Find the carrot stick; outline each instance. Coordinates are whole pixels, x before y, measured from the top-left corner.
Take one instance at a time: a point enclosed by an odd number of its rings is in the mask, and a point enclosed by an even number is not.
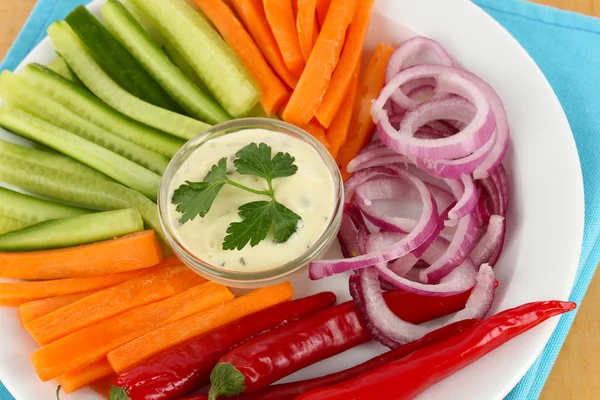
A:
[[[31,355],[31,360],[39,376],[44,382],[71,371],[101,360],[111,351],[157,328],[233,299],[233,294],[225,287],[212,282],[207,282],[164,300],[131,310],[73,333],[39,349]]]
[[[91,291],[89,292],[79,293],[68,295],[52,297],[33,301],[22,304],[19,307],[18,313],[22,325],[26,324],[26,323],[43,316],[77,301],[94,293],[97,291]]]
[[[273,71],[261,53],[259,48],[231,9],[221,0],[195,0],[196,4],[213,23],[222,36],[229,45],[236,53],[242,62],[248,69],[257,82],[260,87],[261,92],[261,96],[260,100],[264,110],[270,115],[274,114],[280,107],[290,96],[290,91]]]
[[[308,132],[317,139],[328,149],[330,149],[330,144],[327,139],[325,130],[316,119],[313,119],[306,125],[300,127]]]
[[[361,59],[365,39],[370,19],[371,12],[374,0],[359,0],[355,16],[348,29],[348,35],[341,56],[326,93],[320,106],[316,113],[316,117],[323,126],[327,128],[330,126],[336,114],[340,108],[355,71]]]
[[[337,158],[337,162],[340,167],[345,178],[351,175],[345,170],[348,164],[359,152],[366,144],[374,127],[370,112],[372,102],[377,98],[385,83],[385,73],[388,61],[395,48],[387,44],[380,43],[377,47],[369,62],[365,74],[360,81],[357,94],[357,100],[351,125],[353,132],[346,143],[341,147]]]
[[[292,74],[296,76],[300,76],[305,66],[305,62],[302,54],[296,29],[296,24],[292,7],[292,0],[263,0],[263,4],[266,17],[268,23],[283,57],[285,64]]]
[[[70,371],[56,378],[61,387],[67,394],[103,378],[116,374],[105,358],[99,361],[88,365],[81,368]]]
[[[31,301],[50,297],[94,291],[110,287],[123,282],[129,279],[145,274],[150,270],[146,269],[98,276],[31,282],[0,282],[0,306],[17,306]]]
[[[347,140],[353,113],[355,103],[360,72],[360,62],[354,73],[338,112],[333,121],[330,127],[327,131],[327,140],[330,144],[330,152],[334,158],[336,158],[340,148]]]
[[[40,345],[46,345],[71,333],[134,308],[158,301],[182,292],[207,281],[183,265],[173,267],[164,267],[139,277],[134,278],[110,288],[99,291],[91,295],[30,322],[25,325],[26,329]]]
[[[328,88],[333,72],[336,67],[344,41],[347,29],[354,17],[358,0],[333,0],[328,15],[297,86],[294,91],[283,114],[283,120],[298,125],[305,125],[314,117]]]
[[[0,253],[0,277],[6,278],[32,280],[69,278],[93,275],[109,274],[146,268],[154,265],[161,261],[163,257],[157,237],[153,230],[142,231],[119,238],[80,246],[61,249],[28,252]]]
[[[317,0],[298,0],[298,15],[296,20],[299,42],[302,54],[305,60],[308,60],[313,47],[316,29],[316,6]]]
[[[318,0],[317,3],[317,14],[319,23],[321,27],[323,27],[332,0]]]
[[[109,353],[108,360],[115,371],[120,372],[158,353],[192,338],[243,317],[291,299],[293,295],[293,286],[287,282],[281,284],[256,290],[235,299],[230,302],[199,313],[157,329]]]
[[[289,71],[285,63],[274,36],[267,22],[265,13],[263,7],[262,0],[232,0],[232,3],[238,15],[265,57],[271,66],[280,77],[289,87],[295,88],[299,79]]]

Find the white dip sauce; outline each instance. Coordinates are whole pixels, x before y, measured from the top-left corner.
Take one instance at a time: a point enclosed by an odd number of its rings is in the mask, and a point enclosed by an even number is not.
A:
[[[272,156],[279,152],[288,152],[295,160],[298,170],[293,176],[273,179],[275,199],[302,217],[299,229],[287,242],[276,244],[271,231],[256,247],[251,247],[249,242],[242,250],[222,250],[222,243],[230,223],[241,221],[237,211],[240,206],[249,202],[269,200],[268,196],[259,195],[228,185],[222,188],[208,213],[202,218],[198,216],[182,225],[179,221],[181,214],[176,211],[176,206],[170,202],[168,217],[177,238],[187,250],[203,261],[223,269],[250,272],[270,269],[284,264],[302,255],[321,237],[331,220],[335,206],[334,182],[326,165],[313,147],[302,140],[289,135],[262,129],[248,129],[213,139],[199,147],[182,165],[173,177],[169,191],[171,199],[174,191],[187,181],[201,182],[210,170],[221,158],[228,157],[229,179],[257,190],[268,190],[267,182],[260,177],[238,174],[233,163],[235,153],[250,143],[265,143],[272,148]]]

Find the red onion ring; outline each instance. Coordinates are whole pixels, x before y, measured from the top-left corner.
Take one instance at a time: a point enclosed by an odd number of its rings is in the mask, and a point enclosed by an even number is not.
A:
[[[431,39],[420,36],[405,40],[392,54],[388,63],[386,74],[386,83],[392,80],[393,78],[398,72],[407,67],[409,62],[422,52],[429,51],[437,57],[441,64],[449,66],[453,66],[453,61],[449,54],[441,44]]]
[[[492,260],[491,258],[500,246],[504,236],[505,228],[505,218],[498,215],[491,215],[486,231],[470,254],[469,256],[477,266],[488,262],[492,267],[497,260]]]
[[[448,218],[452,220],[457,220],[467,215],[475,210],[478,204],[479,198],[479,193],[471,176],[467,175],[463,175],[459,181],[453,180],[445,180],[457,200],[455,207],[448,212]]]

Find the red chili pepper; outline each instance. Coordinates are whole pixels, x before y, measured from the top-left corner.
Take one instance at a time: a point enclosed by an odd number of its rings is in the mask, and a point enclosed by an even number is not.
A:
[[[295,400],[368,400],[378,398],[392,398],[396,400],[411,399],[429,387],[482,357],[511,339],[532,328],[551,317],[572,310],[576,307],[575,303],[555,301],[530,303],[501,312],[478,324],[474,327],[451,338],[415,352],[401,359],[386,364],[345,382],[322,389],[315,390],[295,398]]]
[[[219,359],[233,348],[257,336],[276,328],[298,320],[335,304],[336,296],[331,292],[324,292],[311,296],[277,305],[245,317],[165,351],[118,375],[114,382],[108,400],[156,400],[175,399],[202,387],[209,383],[210,372]]]
[[[348,302],[323,311],[283,328],[275,330],[235,349],[220,360],[211,374],[211,391],[208,396],[212,400],[222,395],[232,396],[245,392],[255,392],[292,373],[314,363],[342,352],[370,340],[371,336],[353,302]],[[420,296],[401,291],[392,291],[384,295],[388,305],[393,312],[412,323],[422,323],[458,310],[464,307],[468,293],[457,300],[459,296],[430,298],[434,296]],[[421,302],[427,305],[415,313],[414,309],[419,308]]]
[[[457,322],[434,331],[416,341],[387,352],[363,363],[351,368],[324,376],[312,379],[284,384],[274,385],[253,393],[243,393],[237,396],[233,399],[246,400],[288,400],[312,390],[329,386],[351,379],[374,368],[391,361],[399,359],[415,351],[441,341],[449,338],[474,326],[480,320],[472,319]],[[205,395],[185,399],[189,400],[206,400],[209,398]]]

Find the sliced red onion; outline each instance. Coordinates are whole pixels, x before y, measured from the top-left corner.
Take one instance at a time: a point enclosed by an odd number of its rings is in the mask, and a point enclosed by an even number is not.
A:
[[[469,256],[476,265],[480,265],[491,261],[491,258],[501,244],[505,229],[505,218],[498,215],[492,215],[490,217],[488,226],[485,233],[471,252]],[[492,266],[495,264],[491,263],[489,264]]]
[[[431,39],[424,37],[414,37],[403,42],[393,53],[389,60],[386,72],[386,82],[391,81],[400,71],[408,66],[410,61],[423,52],[430,52],[437,57],[441,64],[451,66],[453,66],[453,60],[443,46],[439,43]]]
[[[387,146],[400,154],[434,160],[459,158],[468,156],[488,141],[496,128],[495,118],[488,101],[477,87],[468,80],[453,73],[438,73],[435,65],[409,67],[396,76],[382,91],[379,97],[373,104],[371,111],[374,121],[377,125],[380,139]],[[423,77],[435,77],[438,82],[438,88],[442,87],[450,94],[456,94],[463,97],[449,96],[416,104],[406,114],[402,121],[400,130],[395,130],[390,123],[389,117],[383,108],[388,99],[395,93],[402,93],[396,89],[406,81]],[[414,138],[414,133],[422,126],[432,121],[441,119],[458,119],[465,122],[469,122],[466,127],[453,136],[435,140]],[[473,105],[477,111],[475,115],[471,120],[467,119],[472,113]],[[415,99],[408,99],[414,103]]]
[[[397,157],[403,157],[394,152],[386,147],[373,147],[369,149],[361,151],[349,164],[348,162],[347,171],[352,173],[364,168],[360,168],[364,163],[384,157],[392,156]]]
[[[344,206],[340,229],[338,233],[338,240],[344,257],[348,258],[356,256],[360,254],[357,238],[358,236],[358,230],[361,226],[365,226],[362,215],[356,205],[346,203]]]
[[[401,277],[405,276],[417,263],[420,259],[412,253],[410,253],[392,262],[388,265],[389,270],[395,274]]]
[[[413,230],[404,238],[393,245],[374,252],[348,259],[330,260],[319,260],[311,262],[309,268],[309,277],[313,280],[352,270],[389,262],[409,253],[417,248],[429,238],[439,224],[437,207],[433,197],[424,182],[411,173],[396,168],[391,175],[395,175],[414,185],[420,194],[423,205],[421,217]],[[360,171],[351,178],[347,182],[360,175],[357,179],[358,185],[386,170],[391,171],[387,168],[377,167],[372,169]],[[356,183],[354,187],[350,189],[351,195],[346,197],[351,200]],[[349,191],[348,184],[345,191]]]
[[[479,196],[479,192],[476,187],[475,183],[470,175],[463,175],[460,179],[460,181],[454,180],[446,180],[446,184],[449,186],[457,201],[455,207],[449,211],[448,216],[449,220],[457,220],[475,211],[478,204]]]
[[[454,235],[444,254],[439,257],[427,268],[420,272],[420,280],[424,283],[432,283],[437,282],[449,274],[462,263],[469,255],[477,243],[477,235],[479,226],[477,218],[475,214],[470,214],[460,219]]]
[[[461,320],[471,318],[482,318],[489,312],[495,293],[495,281],[492,269],[488,266],[482,266],[477,277],[477,282],[467,302],[466,307],[455,315],[450,321],[424,325],[417,325],[409,323],[399,318],[389,309],[383,297],[376,270],[372,268],[367,268],[360,271],[358,275],[350,276],[350,292],[366,321],[367,326],[373,338],[388,347],[394,348],[419,339],[428,333],[443,326]]]

